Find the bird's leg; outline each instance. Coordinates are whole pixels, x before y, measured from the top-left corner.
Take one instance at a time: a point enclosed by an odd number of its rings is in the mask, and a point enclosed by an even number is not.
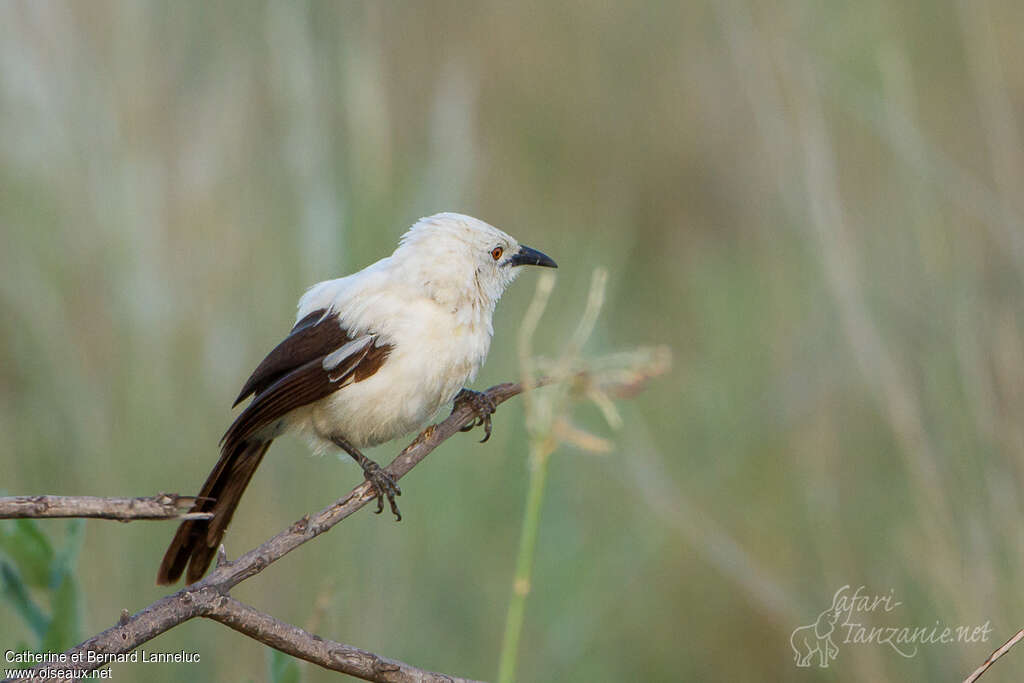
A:
[[[462,427],[460,431],[469,431],[478,426],[484,426],[485,435],[480,443],[484,443],[490,438],[492,429],[491,416],[496,411],[496,403],[485,393],[463,388],[454,398],[453,412],[463,404],[468,404],[472,409],[475,415],[475,420]]]
[[[374,461],[366,456],[340,436],[332,436],[331,441],[350,455],[360,466],[363,470],[366,480],[370,482],[375,491],[378,505],[376,513],[382,513],[384,497],[387,497],[391,511],[395,516],[397,521],[401,521],[402,517],[395,501],[396,496],[401,495],[401,491],[392,475],[382,468]]]

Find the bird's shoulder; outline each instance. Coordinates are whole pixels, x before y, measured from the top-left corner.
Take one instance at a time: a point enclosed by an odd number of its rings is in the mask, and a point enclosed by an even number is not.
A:
[[[300,321],[315,310],[336,310],[339,303],[357,296],[360,291],[380,287],[386,278],[385,273],[379,268],[374,268],[381,263],[379,262],[356,273],[338,278],[323,281],[310,286],[300,299],[298,304],[296,322]]]

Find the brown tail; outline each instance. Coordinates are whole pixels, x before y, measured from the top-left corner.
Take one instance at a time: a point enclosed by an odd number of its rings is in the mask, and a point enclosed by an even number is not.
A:
[[[187,520],[182,523],[166,552],[157,574],[157,584],[174,584],[189,565],[186,580],[188,584],[198,581],[207,570],[244,491],[271,442],[252,440],[226,444],[220,459],[205,481],[191,512],[211,512],[215,515],[209,520]]]

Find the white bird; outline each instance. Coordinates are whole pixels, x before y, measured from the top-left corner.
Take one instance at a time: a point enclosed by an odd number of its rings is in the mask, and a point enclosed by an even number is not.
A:
[[[296,323],[287,337],[261,362],[244,385],[235,403],[254,396],[221,439],[221,457],[202,487],[192,511],[214,513],[210,520],[187,520],[181,524],[162,561],[157,578],[158,584],[176,583],[188,564],[187,583],[194,583],[205,573],[248,483],[274,438],[288,432],[305,436],[316,451],[337,447],[352,455],[376,490],[379,513],[386,497],[397,519],[401,519],[394,497],[402,492],[388,473],[359,451],[421,428],[447,402],[469,401],[478,418],[474,426],[483,424],[487,441],[494,405],[484,394],[463,388],[475,378],[487,355],[493,331],[492,318],[495,305],[522,265],[557,267],[553,260],[481,220],[454,213],[443,213],[418,220],[405,234],[393,254],[351,275],[313,285],[299,301]]]

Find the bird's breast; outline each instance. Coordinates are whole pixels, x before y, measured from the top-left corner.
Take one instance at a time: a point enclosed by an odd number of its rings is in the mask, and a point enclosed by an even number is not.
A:
[[[366,379],[347,385],[322,401],[313,411],[311,425],[320,436],[338,432],[358,448],[380,444],[420,428],[465,385],[472,381],[486,358],[491,337],[489,324],[479,324],[428,299],[405,301],[395,313],[377,326],[381,341],[392,346],[392,350],[378,371]]]

